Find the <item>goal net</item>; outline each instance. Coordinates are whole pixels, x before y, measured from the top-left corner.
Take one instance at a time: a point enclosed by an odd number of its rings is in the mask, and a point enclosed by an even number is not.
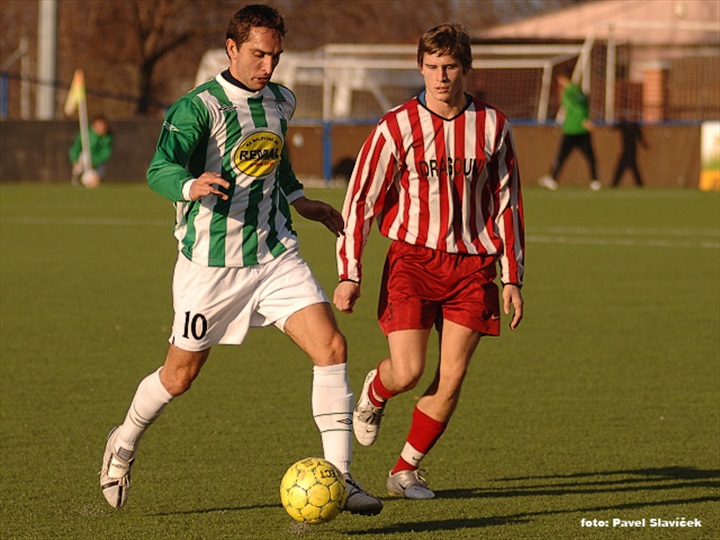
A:
[[[500,109],[514,121],[542,124],[555,122],[559,111],[560,97],[555,77],[558,69],[574,69],[573,78],[590,94],[592,120],[609,124],[628,118],[650,123],[677,122],[698,122],[709,119],[720,120],[720,29],[714,24],[696,23],[654,23],[646,21],[608,24],[600,27],[582,43],[477,43],[473,45],[473,69],[468,78],[467,90]],[[330,44],[311,52],[286,52],[274,75],[274,80],[291,87],[298,97],[297,119],[336,122],[377,120],[384,112],[417,94],[424,86],[417,68],[415,45],[360,45]],[[197,75],[198,84],[213,76],[228,62],[223,50],[206,53]]]

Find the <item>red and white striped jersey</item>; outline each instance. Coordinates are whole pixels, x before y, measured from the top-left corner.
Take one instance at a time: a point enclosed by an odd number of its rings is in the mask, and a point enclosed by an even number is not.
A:
[[[337,240],[337,257],[339,277],[360,282],[362,275],[361,256],[374,218],[378,221],[379,232],[388,238],[451,253],[490,255],[499,259],[501,282],[521,285],[524,271],[524,222],[520,180],[511,129],[507,119],[501,112],[479,100],[468,97],[468,104],[462,113],[451,119],[445,119],[431,112],[416,97],[388,112],[380,121],[363,145],[351,176],[343,207],[346,234]]]

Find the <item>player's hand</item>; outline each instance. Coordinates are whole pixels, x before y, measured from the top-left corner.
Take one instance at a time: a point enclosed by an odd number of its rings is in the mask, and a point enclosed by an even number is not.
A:
[[[336,308],[343,313],[352,313],[354,306],[360,295],[360,284],[352,281],[342,281],[337,286],[334,292],[334,296],[333,300]]]
[[[301,197],[292,202],[292,205],[299,214],[307,219],[324,224],[337,238],[344,233],[344,221],[341,214],[334,208],[328,204],[322,201],[308,199],[305,197]]]
[[[523,311],[524,301],[520,290],[516,285],[506,284],[503,288],[502,294],[505,314],[509,316],[512,306],[513,312],[513,317],[510,323],[510,329],[513,330],[519,325],[523,316]]]
[[[230,182],[222,178],[220,174],[215,172],[204,172],[201,176],[194,180],[190,188],[189,195],[191,201],[196,201],[208,195],[215,195],[224,200],[228,200],[228,194],[220,190],[219,187],[225,188],[227,190],[230,186]]]

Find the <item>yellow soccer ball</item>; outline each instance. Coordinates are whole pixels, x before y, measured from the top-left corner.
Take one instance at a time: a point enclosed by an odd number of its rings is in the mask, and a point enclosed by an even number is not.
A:
[[[333,519],[342,511],[346,497],[346,483],[340,471],[332,463],[320,458],[307,458],[294,463],[287,471],[281,480],[280,493],[282,505],[291,517],[300,523],[309,524],[318,524],[327,522]]]

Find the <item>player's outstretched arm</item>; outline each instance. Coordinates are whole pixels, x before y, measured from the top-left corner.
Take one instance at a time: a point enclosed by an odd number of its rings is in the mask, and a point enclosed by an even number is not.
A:
[[[303,196],[294,200],[291,204],[300,215],[307,219],[324,224],[337,238],[344,233],[344,222],[341,214],[334,208],[330,205],[322,201],[316,200],[310,200]]]
[[[334,292],[334,296],[333,300],[336,307],[339,311],[346,313],[352,313],[355,304],[360,295],[360,284],[356,282],[346,280],[339,283]]]
[[[514,330],[520,323],[523,316],[523,311],[524,301],[519,287],[513,284],[505,284],[502,293],[505,314],[510,314],[512,307],[513,311],[513,317],[510,323],[511,330]]]

